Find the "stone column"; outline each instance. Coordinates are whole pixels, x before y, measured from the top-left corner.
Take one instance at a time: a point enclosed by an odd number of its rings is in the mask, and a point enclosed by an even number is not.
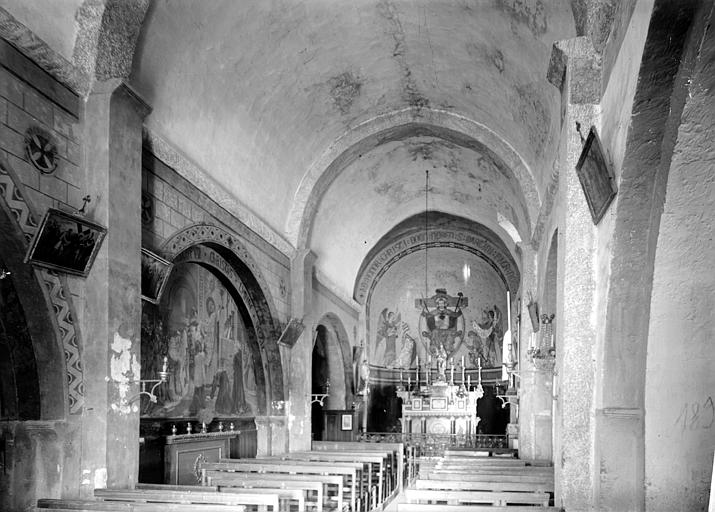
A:
[[[541,296],[538,292],[538,276],[535,251],[528,247],[522,247],[522,280],[521,303],[520,344],[519,350],[520,362],[519,416],[518,420],[519,438],[519,457],[528,460],[551,461],[553,457],[552,448],[552,431],[553,427],[552,414],[552,374],[536,369],[528,354],[532,333],[538,336],[534,331],[528,310],[529,291],[537,302]],[[541,244],[544,260],[548,251],[548,240],[543,240]]]
[[[315,324],[312,308],[312,276],[316,255],[307,249],[303,249],[296,252],[291,262],[291,287],[292,295],[291,299],[292,317],[302,319],[304,326],[303,332],[290,351],[290,366],[284,370],[288,378],[288,402],[286,410],[288,417],[288,447],[289,451],[311,450],[311,408],[310,404],[312,359],[312,346]]]
[[[586,137],[591,126],[598,123],[598,105],[601,88],[601,67],[589,38],[581,37],[556,43],[552,58],[559,55],[562,66],[559,73],[550,74],[550,79],[557,77],[564,80],[559,84],[565,104],[559,162],[559,185],[555,211],[558,230],[556,344],[558,377],[556,431],[560,433],[555,450],[555,473],[556,477],[555,504],[571,511],[590,510],[595,489],[593,459],[594,434],[593,425],[595,366],[593,352],[597,342],[597,332],[594,320],[596,309],[596,231],[575,169],[583,148],[582,137]]]
[[[86,217],[107,227],[107,235],[85,283],[86,301],[83,314],[84,324],[83,362],[84,366],[86,402],[83,420],[83,456],[81,493],[88,496],[94,488],[132,488],[137,481],[139,446],[139,404],[128,400],[140,390],[134,382],[140,378],[140,324],[141,318],[140,275],[141,226],[140,222],[142,123],[150,108],[118,79],[96,84],[86,103],[84,128],[86,179],[86,193],[92,197]]]

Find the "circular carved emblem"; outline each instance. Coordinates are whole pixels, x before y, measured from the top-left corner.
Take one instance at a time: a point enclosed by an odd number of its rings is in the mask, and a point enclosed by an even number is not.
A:
[[[51,174],[56,170],[57,164],[57,148],[50,134],[43,130],[37,127],[30,127],[25,134],[25,150],[29,161],[41,172],[45,174]]]

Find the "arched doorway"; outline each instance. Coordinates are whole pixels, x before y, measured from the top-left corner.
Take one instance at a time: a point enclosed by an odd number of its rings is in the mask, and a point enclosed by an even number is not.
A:
[[[327,328],[323,325],[317,325],[313,346],[311,361],[311,395],[319,395],[330,394],[330,374],[328,360]],[[323,409],[328,407],[327,401],[315,399],[311,401],[311,434],[312,440],[318,441],[323,439],[324,430]]]
[[[23,261],[28,245],[37,228],[37,218],[24,198],[24,188],[12,169],[0,157],[0,284],[0,441],[3,469],[0,473],[0,510],[23,510],[32,507],[37,497],[59,496],[62,491],[62,472],[68,463],[66,448],[79,441],[77,437],[60,439],[58,433],[72,422],[79,422],[84,398],[83,375],[70,295],[66,290],[64,278],[58,274],[36,269]],[[60,468],[53,478],[37,478],[37,467]]]
[[[324,394],[328,395],[322,403],[314,401],[311,405],[311,433],[314,440],[324,440],[324,421],[323,414],[325,410],[344,410],[352,408],[354,396],[354,378],[353,374],[351,350],[346,331],[339,317],[332,313],[327,313],[320,320],[315,332],[312,355],[311,386],[311,394],[317,395]]]

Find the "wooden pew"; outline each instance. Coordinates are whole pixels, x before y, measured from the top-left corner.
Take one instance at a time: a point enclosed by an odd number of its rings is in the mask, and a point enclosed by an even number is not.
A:
[[[351,511],[359,510],[361,497],[358,493],[359,484],[362,480],[362,464],[354,463],[311,462],[291,461],[286,461],[275,459],[221,459],[214,463],[205,463],[201,466],[210,469],[228,471],[234,470],[248,472],[267,473],[307,474],[324,475],[328,474],[339,475],[344,478],[346,487],[350,489],[348,499]]]
[[[419,503],[415,504],[409,503],[401,503],[397,505],[397,512],[562,512],[561,508],[550,506],[546,507],[524,506],[503,506],[481,505],[459,505],[429,504]]]
[[[419,489],[405,489],[405,498],[408,503],[430,503],[445,502],[449,505],[478,504],[486,504],[494,506],[525,505],[548,506],[550,497],[546,492],[520,492],[498,491],[481,491],[451,490],[447,492],[441,490]]]
[[[39,499],[35,508],[36,512],[58,512],[71,510],[77,512],[246,512],[246,506],[242,505],[210,504],[178,503],[153,503],[131,502],[108,502],[95,500],[45,499]]]
[[[342,494],[343,478],[337,475],[302,475],[268,474],[217,471],[207,470],[207,477],[212,483],[216,483],[219,489],[241,488],[245,486],[250,487],[281,487],[293,489],[300,489],[306,493],[306,503],[315,506],[318,512],[322,512],[325,500],[329,495],[330,487],[335,487],[335,507],[339,508],[345,505]],[[314,498],[311,493],[315,493]]]
[[[492,491],[510,491],[525,492],[538,491],[539,486],[533,483],[525,482],[505,482],[500,480],[468,481],[417,479],[413,485],[415,489],[429,489],[446,491],[453,490]],[[543,489],[543,492],[549,492],[549,489]]]
[[[402,491],[405,481],[405,445],[402,443],[378,443],[356,442],[321,441],[312,441],[312,451],[343,451],[372,452],[383,453],[389,456],[391,469],[388,473],[392,482],[388,485],[392,490],[390,498],[394,497],[398,493]],[[411,472],[408,470],[407,475]]]
[[[344,479],[342,475],[268,473],[246,472],[238,470],[233,471],[205,469],[201,470],[204,479],[211,485],[215,484],[220,487],[231,487],[235,484],[241,486],[243,481],[264,481],[279,484],[283,482],[292,482],[299,484],[319,483],[320,487],[318,502],[322,505],[326,500],[335,499],[337,509],[341,509],[345,506],[350,506],[350,501],[344,497]]]
[[[245,478],[241,480],[229,480],[230,485],[221,485],[221,477],[216,480],[219,485],[207,486],[168,486],[151,484],[142,488],[151,488],[180,487],[184,490],[195,490],[209,489],[218,492],[247,492],[274,493],[278,494],[281,501],[289,501],[286,508],[281,502],[281,509],[290,508],[290,501],[295,501],[299,511],[304,511],[308,503],[314,505],[318,512],[322,512],[323,486],[318,482],[271,481],[267,481],[262,475],[252,475],[259,477],[254,479]],[[316,493],[316,498],[312,499],[311,492]]]
[[[271,463],[292,465],[293,464],[307,464],[318,467],[326,468],[327,471],[331,471],[337,465],[352,468],[356,471],[355,476],[350,477],[351,481],[348,485],[351,490],[351,510],[367,512],[370,501],[372,482],[372,469],[370,464],[361,461],[349,460],[334,461],[323,457],[309,458],[305,458],[299,457],[293,458],[291,453],[287,453],[279,456],[264,458],[250,459],[251,462],[260,463]],[[219,462],[227,462],[235,459],[220,459]]]
[[[232,493],[188,491],[145,489],[95,489],[94,493],[95,499],[111,502],[179,503],[202,504],[217,504],[255,506],[260,511],[270,510],[274,512],[279,512],[279,497],[277,493],[266,493],[262,494],[250,493]]]
[[[438,472],[433,472],[429,474],[427,479],[436,480],[444,480],[451,481],[457,479],[464,481],[493,481],[518,482],[539,483],[545,485],[549,484],[553,487],[554,478],[553,475],[533,474],[506,474],[497,472],[460,474],[457,478],[455,474]]]
[[[370,508],[375,508],[384,501],[387,491],[385,476],[389,457],[387,454],[355,452],[311,451],[309,452],[292,452],[279,456],[282,458],[288,460],[319,461],[334,462],[348,462],[353,461],[365,464],[368,476],[369,495],[373,499],[369,500]],[[372,482],[377,480],[377,493],[372,492]]]

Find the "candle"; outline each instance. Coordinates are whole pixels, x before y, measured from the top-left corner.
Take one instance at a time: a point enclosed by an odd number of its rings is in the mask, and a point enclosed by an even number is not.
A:
[[[454,364],[452,364],[451,369],[451,384],[454,384]]]
[[[400,371],[400,385],[404,384],[403,383],[403,373],[401,369]]]
[[[467,377],[467,388],[470,389],[471,387],[471,377],[469,374]]]
[[[411,388],[411,376],[408,375],[408,390],[412,389]]]
[[[168,361],[168,357],[165,356],[163,360],[163,363],[162,372],[166,372],[167,370]]]

